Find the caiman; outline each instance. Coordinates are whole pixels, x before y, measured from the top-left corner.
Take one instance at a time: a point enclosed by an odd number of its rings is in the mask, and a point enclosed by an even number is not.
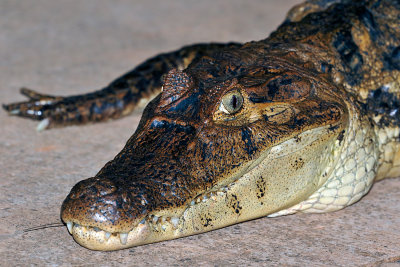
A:
[[[40,120],[38,129],[115,119],[128,114],[143,101],[154,97],[146,107],[136,131],[119,154],[109,162],[93,177],[77,183],[62,204],[61,217],[76,241],[83,246],[95,250],[114,250],[201,233],[264,216],[272,217],[300,212],[320,213],[339,210],[356,202],[368,192],[375,181],[400,175],[400,2],[395,0],[357,1],[310,0],[293,8],[281,26],[266,39],[242,44],[236,43],[220,44],[216,43],[191,45],[173,52],[161,54],[146,61],[101,90],[86,94],[67,97],[44,95],[24,88],[21,92],[30,100],[3,106],[10,114]]]

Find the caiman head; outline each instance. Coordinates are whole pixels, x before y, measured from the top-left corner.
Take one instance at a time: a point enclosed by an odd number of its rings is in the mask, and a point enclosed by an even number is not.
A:
[[[204,232],[267,215],[292,206],[306,199],[322,185],[336,161],[337,154],[333,151],[340,145],[341,133],[348,123],[347,107],[336,93],[338,89],[314,73],[279,58],[254,56],[249,54],[243,59],[243,53],[226,52],[213,57],[204,57],[183,71],[171,70],[165,78],[163,90],[146,108],[136,131],[121,152],[94,177],[81,181],[74,186],[62,205],[61,216],[76,241],[85,247],[96,250],[115,250]]]

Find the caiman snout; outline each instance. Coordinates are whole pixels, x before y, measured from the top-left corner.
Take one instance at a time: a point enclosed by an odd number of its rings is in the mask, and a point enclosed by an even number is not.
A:
[[[93,247],[93,244],[103,244],[107,242],[111,245],[122,247],[127,243],[128,233],[132,231],[133,225],[140,226],[141,217],[145,217],[146,207],[146,203],[136,202],[132,198],[132,192],[128,193],[124,187],[119,186],[106,179],[101,179],[97,177],[93,177],[82,181],[75,185],[63,203],[61,216],[63,221],[66,222],[69,231],[80,244],[93,249],[99,249],[99,247]],[[140,238],[146,237],[142,234]]]
[[[126,232],[134,222],[132,211],[139,209],[141,207],[133,208],[133,202],[130,196],[123,187],[119,187],[109,180],[94,177],[82,181],[76,184],[72,189],[70,193],[64,201],[62,207],[62,217],[64,221],[80,223],[87,226],[94,227],[100,227],[104,230],[114,232],[116,228]]]

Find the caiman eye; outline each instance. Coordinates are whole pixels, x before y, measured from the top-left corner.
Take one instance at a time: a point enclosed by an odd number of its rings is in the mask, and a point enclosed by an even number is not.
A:
[[[243,104],[243,97],[240,93],[239,91],[235,90],[230,92],[223,96],[220,108],[220,110],[227,114],[233,114],[239,111]]]

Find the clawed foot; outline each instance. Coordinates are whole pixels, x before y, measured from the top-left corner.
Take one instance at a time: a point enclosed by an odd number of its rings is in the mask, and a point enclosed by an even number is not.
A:
[[[46,111],[50,110],[50,106],[60,101],[63,98],[54,96],[41,94],[32,90],[25,88],[21,88],[19,92],[30,99],[27,101],[20,102],[8,104],[3,104],[3,108],[11,115],[30,118],[36,120],[41,120],[36,129],[39,131],[45,130],[50,125],[50,119],[46,115]]]

